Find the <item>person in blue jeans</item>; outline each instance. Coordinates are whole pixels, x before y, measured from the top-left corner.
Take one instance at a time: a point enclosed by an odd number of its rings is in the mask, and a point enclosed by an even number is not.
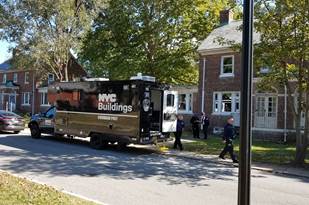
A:
[[[182,132],[185,126],[185,124],[183,120],[183,116],[182,115],[178,115],[177,118],[177,123],[176,132],[174,133],[175,137],[174,147],[172,148],[177,149],[177,145],[181,151],[182,149],[183,151],[183,146],[181,142],[181,140]]]

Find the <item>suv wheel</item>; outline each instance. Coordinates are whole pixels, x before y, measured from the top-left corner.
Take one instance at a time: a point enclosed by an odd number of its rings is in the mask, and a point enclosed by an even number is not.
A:
[[[34,124],[32,124],[30,128],[31,133],[31,137],[37,139],[41,137],[41,133],[39,128],[38,125]]]
[[[101,136],[97,134],[92,134],[90,138],[90,146],[95,149],[101,149],[103,146],[103,142]]]

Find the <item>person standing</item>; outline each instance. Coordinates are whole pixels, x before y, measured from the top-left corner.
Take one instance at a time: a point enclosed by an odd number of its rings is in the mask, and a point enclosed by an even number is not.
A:
[[[208,137],[208,128],[210,123],[209,121],[209,117],[204,113],[206,112],[202,112],[202,116],[201,120],[203,127],[202,127],[204,135],[204,139],[207,139]]]
[[[233,140],[235,137],[235,129],[233,125],[234,121],[234,119],[231,115],[227,120],[227,124],[224,127],[223,142],[224,140],[225,145],[224,149],[222,151],[219,156],[219,158],[224,159],[225,159],[224,157],[228,151],[229,155],[230,153],[231,158],[233,161],[233,163],[238,163],[238,161],[234,153],[233,144]]]
[[[172,148],[177,149],[177,145],[182,152],[183,148],[181,141],[182,132],[185,126],[185,124],[183,120],[183,116],[182,115],[178,115],[177,117],[177,121],[176,132],[174,133],[175,137],[174,147]]]
[[[199,135],[199,131],[200,121],[199,117],[195,114],[196,115],[193,115],[190,121],[192,125],[193,138],[200,138]]]

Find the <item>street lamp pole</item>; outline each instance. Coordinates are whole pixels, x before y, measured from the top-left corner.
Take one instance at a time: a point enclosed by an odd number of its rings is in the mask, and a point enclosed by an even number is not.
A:
[[[252,81],[253,55],[253,0],[244,0],[243,11],[243,29],[242,52],[242,62],[241,85],[241,105],[240,128],[240,156],[239,169],[238,192],[238,205],[250,205],[250,198],[251,176],[251,145],[252,141],[251,136],[251,103]]]

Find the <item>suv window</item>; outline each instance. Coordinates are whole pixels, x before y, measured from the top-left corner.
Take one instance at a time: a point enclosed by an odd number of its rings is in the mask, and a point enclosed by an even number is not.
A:
[[[53,118],[55,115],[56,110],[55,107],[50,108],[46,113],[45,116],[48,118]]]

